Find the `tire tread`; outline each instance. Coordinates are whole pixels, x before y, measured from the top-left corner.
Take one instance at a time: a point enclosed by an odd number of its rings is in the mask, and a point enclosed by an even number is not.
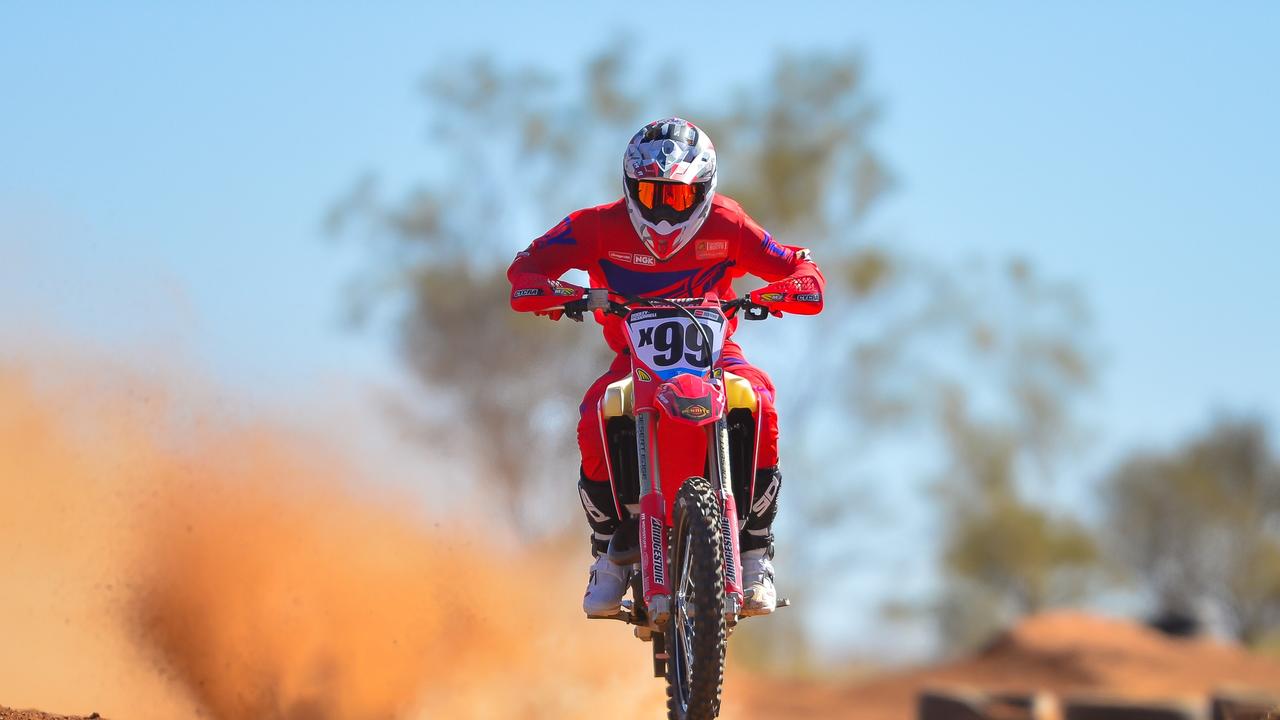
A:
[[[700,477],[691,477],[683,484],[676,498],[672,521],[673,528],[681,527],[681,515],[688,515],[693,554],[690,567],[698,607],[694,619],[693,668],[688,712],[681,710],[676,689],[675,674],[676,633],[673,625],[665,634],[668,654],[667,673],[668,716],[670,720],[712,720],[719,715],[725,660],[726,626],[723,610],[725,598],[724,592],[723,555],[719,525],[719,505],[708,481]],[[677,539],[673,530],[668,557],[673,566],[677,563]],[[680,586],[674,570],[670,575],[673,589]],[[671,623],[678,621],[673,608]]]

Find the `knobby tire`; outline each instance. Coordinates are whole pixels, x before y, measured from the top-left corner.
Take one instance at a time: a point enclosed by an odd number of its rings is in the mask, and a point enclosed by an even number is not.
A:
[[[669,625],[666,629],[668,713],[669,720],[713,720],[719,713],[725,658],[726,629],[724,611],[725,602],[721,535],[719,531],[719,505],[708,481],[698,476],[687,480],[678,492],[674,505],[669,557],[674,600],[683,587],[687,590],[686,613],[682,614],[674,601]]]

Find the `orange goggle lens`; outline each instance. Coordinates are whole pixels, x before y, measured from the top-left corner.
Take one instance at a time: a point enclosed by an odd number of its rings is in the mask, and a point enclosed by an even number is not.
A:
[[[656,202],[671,208],[680,213],[692,206],[695,196],[695,186],[681,183],[645,181],[640,181],[638,185],[638,199],[646,208],[653,209]]]

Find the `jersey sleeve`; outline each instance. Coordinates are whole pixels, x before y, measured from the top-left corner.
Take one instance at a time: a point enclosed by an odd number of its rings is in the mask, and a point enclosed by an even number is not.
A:
[[[738,257],[738,263],[742,270],[770,282],[766,287],[753,291],[750,295],[752,301],[767,307],[772,311],[809,315],[816,314],[822,310],[825,279],[807,249],[780,244],[751,218],[742,213],[740,220],[741,234]]]
[[[507,273],[511,288],[510,302],[513,309],[522,312],[535,312],[562,305],[565,301],[582,296],[583,288],[569,283],[561,282],[558,278],[570,269],[586,270],[592,248],[584,247],[584,241],[591,242],[593,238],[586,232],[589,220],[585,211],[578,211],[571,214],[554,227],[536,239],[524,250],[517,254]]]

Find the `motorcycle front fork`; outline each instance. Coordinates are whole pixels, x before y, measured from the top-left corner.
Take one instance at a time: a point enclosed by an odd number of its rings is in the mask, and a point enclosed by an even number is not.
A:
[[[654,440],[656,411],[640,411],[636,417],[636,440],[638,457],[640,550],[643,595],[651,627],[662,628],[670,616],[672,589],[666,538],[669,531],[666,500],[662,493]],[[738,520],[730,473],[728,429],[726,420],[722,418],[708,428],[707,465],[719,502],[725,593],[725,614],[732,624],[742,607],[741,568],[738,540]]]

